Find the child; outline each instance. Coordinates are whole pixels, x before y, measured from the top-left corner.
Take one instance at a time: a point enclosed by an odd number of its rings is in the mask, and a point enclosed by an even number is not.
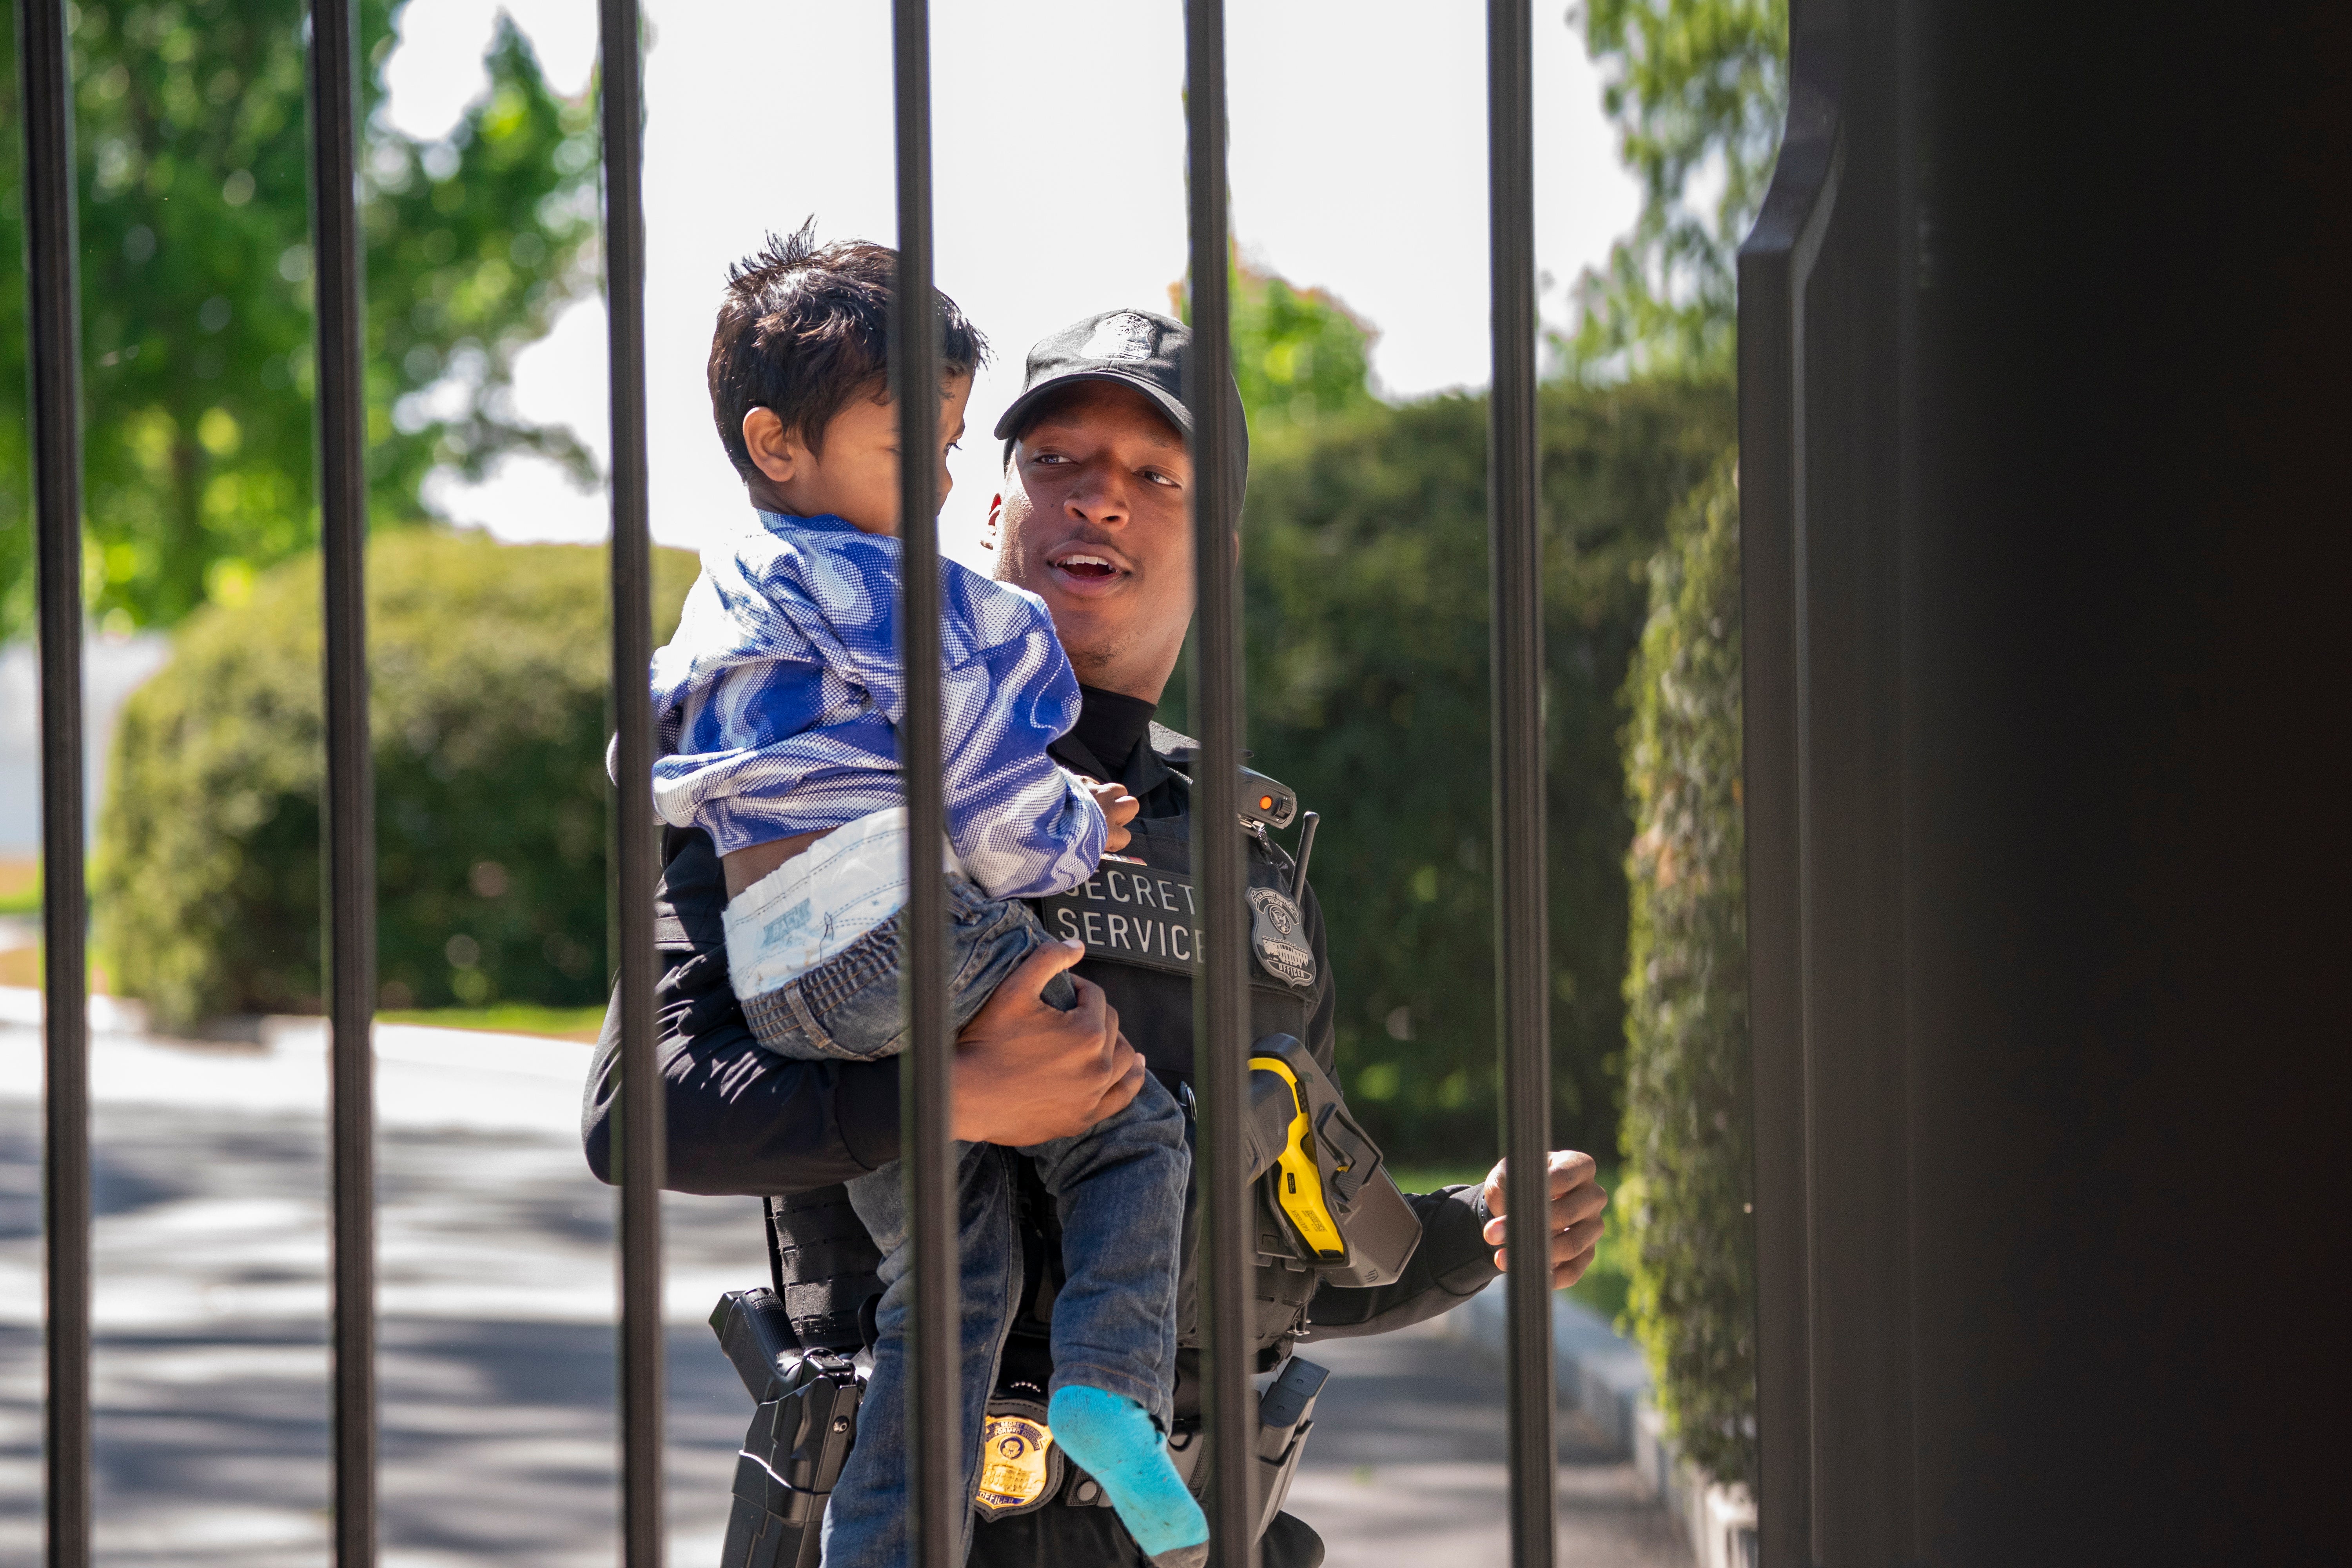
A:
[[[1062,771],[1045,752],[1078,717],[1077,684],[1040,600],[941,561],[947,847],[908,844],[896,725],[905,700],[896,636],[900,570],[897,411],[887,396],[886,340],[897,258],[887,248],[849,242],[816,248],[806,227],[731,268],[708,366],[715,419],[757,512],[704,551],[704,570],[651,674],[657,728],[655,799],[666,821],[708,831],[724,861],[729,977],[761,1044],[799,1059],[868,1060],[898,1053],[907,1041],[899,971],[908,869],[917,856],[948,855],[951,1024],[958,1028],[1048,935],[1022,900],[1070,889],[1092,875],[1104,850],[1124,847],[1134,798]],[[1079,1136],[1024,1150],[1059,1204],[1068,1283],[1055,1305],[1049,1426],[1056,1441],[1096,1479],[1151,1561],[1188,1568],[1205,1561],[1206,1522],[1167,1458],[1180,1226],[1189,1171],[1181,1111],[1150,1076],[1130,1105]],[[850,1182],[850,1201],[885,1254],[875,1367],[856,1446],[829,1504],[823,1552],[827,1568],[895,1568],[908,1558],[903,1373],[908,1228],[896,1163]],[[994,1355],[1012,1302],[966,1289],[962,1454],[975,1467]],[[985,342],[943,295],[940,446],[941,483]],[[967,1280],[1005,1261],[1011,1219],[966,1208],[960,1235]],[[1057,973],[1043,997],[1066,1009],[1076,994]]]

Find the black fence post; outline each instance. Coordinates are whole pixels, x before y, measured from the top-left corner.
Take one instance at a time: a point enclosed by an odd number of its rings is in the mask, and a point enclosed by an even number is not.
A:
[[[1512,1551],[1517,1568],[1548,1568],[1557,1553],[1557,1480],[1547,1169],[1550,1106],[1543,715],[1543,619],[1536,363],[1537,312],[1533,247],[1531,32],[1529,0],[1489,0],[1488,89],[1493,380],[1490,406],[1489,490],[1492,591],[1497,984],[1506,1179]]]
[[[659,853],[651,795],[651,572],[646,410],[642,156],[642,28],[637,0],[600,0],[605,258],[612,427],[612,670],[616,744],[615,834],[620,1047],[619,1138],[622,1321],[623,1560],[628,1568],[658,1568],[664,1558],[665,1398],[660,1194],[666,1173],[666,1104],[654,1027],[655,952],[654,898]]]
[[[81,460],[72,91],[65,0],[22,0],[17,8],[25,171],[30,424],[34,462],[42,773],[45,1050],[43,1219],[46,1258],[45,1493],[49,1568],[85,1568],[90,1560],[90,1191],[89,1140],[81,561]]]
[[[898,268],[891,337],[891,379],[900,423],[901,651],[905,678],[905,710],[900,731],[907,794],[909,868],[908,961],[904,970],[910,1032],[901,1110],[914,1300],[908,1345],[912,1561],[920,1568],[952,1568],[960,1562],[968,1503],[961,1444],[960,1280],[946,967],[946,887],[940,847],[945,842],[937,452],[940,373],[938,310],[934,302],[928,0],[893,0]]]
[[[1237,831],[1244,704],[1234,436],[1228,426],[1231,370],[1226,94],[1223,0],[1187,0],[1186,87],[1192,341],[1184,396],[1193,416],[1192,497],[1197,587],[1192,721],[1202,744],[1194,782],[1194,864],[1205,909],[1202,977],[1196,987],[1195,1053],[1200,1084],[1201,1312],[1203,1398],[1212,1472],[1205,1498],[1212,1531],[1212,1563],[1222,1568],[1254,1568],[1260,1557],[1250,1490],[1255,1426],[1250,1322],[1255,1243],[1245,1157],[1237,1142],[1245,1118],[1250,1040],[1247,963],[1238,920],[1246,879],[1242,839]]]
[[[367,533],[363,254],[355,189],[359,124],[355,0],[327,0],[312,6],[310,47],[311,172],[316,288],[318,459],[324,600],[326,742],[325,813],[331,1040],[334,1513],[335,1560],[340,1568],[371,1568],[377,1552],[373,1067],[371,1040],[375,971],[374,833],[364,594],[364,556]]]
[[[2347,1268],[2339,1202],[2344,1103],[2340,813],[2300,808],[2302,780],[2339,777],[2344,676],[2343,364],[2352,346],[2336,259],[2352,248],[2352,129],[2339,110],[2352,12],[2295,0],[2219,43],[2190,5],[2138,8],[2127,47],[2100,7],[1998,0],[1967,5],[1796,2],[1785,141],[1738,270],[1748,948],[1756,1143],[1758,1496],[1763,1563],[2273,1563],[2312,1552],[2296,1499],[2334,1494],[2341,1303],[2319,1281]],[[2209,1251],[2223,1237],[2242,1329],[2179,1282]],[[2163,1440],[2189,1408],[2228,1448]]]

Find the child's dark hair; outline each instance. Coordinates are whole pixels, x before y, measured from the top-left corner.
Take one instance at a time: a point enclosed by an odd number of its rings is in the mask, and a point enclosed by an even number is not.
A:
[[[889,321],[897,268],[895,250],[865,241],[845,241],[817,247],[813,217],[788,237],[770,235],[761,251],[730,267],[708,361],[708,377],[717,430],[737,471],[747,479],[757,473],[740,433],[744,418],[753,408],[767,407],[814,452],[832,418],[859,395],[880,396],[887,384]],[[942,373],[970,374],[987,358],[987,342],[952,300],[940,293]]]

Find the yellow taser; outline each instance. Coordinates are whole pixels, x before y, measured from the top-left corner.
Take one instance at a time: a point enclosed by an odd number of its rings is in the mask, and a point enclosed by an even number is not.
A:
[[[1334,1283],[1353,1286],[1387,1285],[1400,1279],[1421,1238],[1420,1217],[1391,1180],[1379,1148],[1349,1113],[1340,1093],[1304,1045],[1292,1036],[1277,1034],[1263,1037],[1251,1047],[1251,1110],[1244,1133],[1251,1171],[1259,1176],[1273,1224],[1259,1227],[1286,1233],[1261,1242],[1286,1247],[1297,1259]]]
[[[1345,1265],[1349,1248],[1328,1204],[1318,1157],[1308,1100],[1296,1071],[1279,1056],[1257,1056],[1251,1058],[1251,1069],[1272,1072],[1287,1087],[1293,1109],[1273,1173],[1276,1203],[1317,1262]]]

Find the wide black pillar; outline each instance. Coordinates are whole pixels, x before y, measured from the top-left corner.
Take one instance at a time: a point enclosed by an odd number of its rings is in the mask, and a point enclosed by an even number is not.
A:
[[[1769,1565],[2301,1561],[2332,1532],[2346,1311],[2326,1279],[2346,1272],[2345,727],[2352,520],[2345,382],[2352,374],[2352,119],[2343,8],[1794,1],[1792,109],[1781,168],[1739,269],[1750,928],[1756,1082],[1762,1542]]]

